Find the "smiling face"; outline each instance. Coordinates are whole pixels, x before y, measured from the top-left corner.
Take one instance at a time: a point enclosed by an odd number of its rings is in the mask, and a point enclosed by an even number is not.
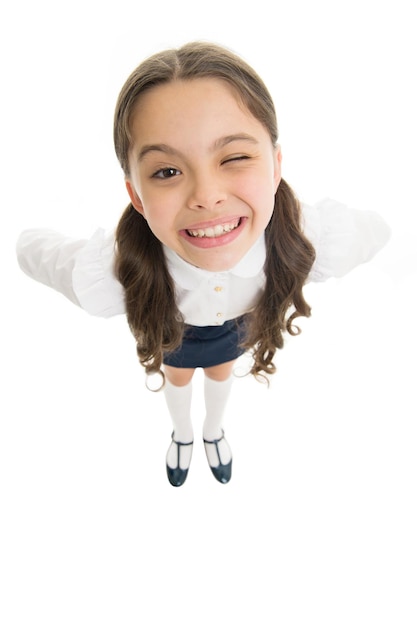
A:
[[[200,78],[186,81],[176,81],[154,87],[141,96],[132,119],[132,143],[129,155],[129,175],[126,179],[126,184],[133,206],[146,219],[151,230],[160,241],[192,265],[211,271],[225,271],[234,267],[254,244],[264,231],[272,215],[275,193],[281,177],[281,157],[279,148],[273,146],[266,128],[246,109],[226,82],[212,78]]]

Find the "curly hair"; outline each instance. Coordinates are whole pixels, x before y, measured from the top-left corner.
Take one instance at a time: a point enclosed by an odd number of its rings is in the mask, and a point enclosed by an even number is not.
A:
[[[299,201],[287,183],[282,179],[276,192],[273,213],[265,232],[267,253],[264,268],[266,279],[265,288],[254,310],[249,313],[247,331],[242,347],[252,351],[253,361],[250,373],[257,377],[274,373],[276,369],[273,360],[276,350],[284,347],[283,333],[298,334],[299,330],[293,323],[298,316],[310,316],[311,310],[304,298],[302,290],[315,258],[314,248],[302,233]],[[185,323],[175,301],[175,287],[167,267],[162,245],[149,228],[147,221],[129,203],[120,220],[116,232],[116,274],[125,290],[127,318],[131,330],[136,340],[138,357],[148,374],[161,371],[164,352],[171,352],[181,344]],[[229,84],[248,111],[267,128],[273,146],[277,145],[278,133],[275,109],[272,99],[263,81],[245,61],[226,48],[210,43],[192,42],[178,49],[166,50],[147,59],[133,71],[122,88],[116,106],[114,120],[114,143],[117,156],[125,175],[129,176],[129,153],[132,143],[131,127],[132,117],[139,99],[144,92],[158,85],[178,80],[189,80],[205,77],[221,79]]]

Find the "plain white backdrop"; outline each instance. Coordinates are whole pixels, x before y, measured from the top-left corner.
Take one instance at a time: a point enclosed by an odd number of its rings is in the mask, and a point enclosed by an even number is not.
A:
[[[259,2],[121,1],[24,2],[1,8],[1,249],[2,321],[1,326],[0,621],[4,626],[181,625],[221,626],[250,622],[267,626],[415,625],[417,621],[416,402],[416,167],[415,21],[411,1],[290,1]],[[171,431],[163,395],[148,393],[125,319],[100,320],[88,316],[58,294],[26,278],[17,267],[14,249],[18,232],[27,227],[48,227],[85,238],[98,227],[113,228],[128,199],[112,144],[112,115],[118,92],[130,72],[148,54],[195,39],[206,39],[226,45],[245,57],[264,78],[276,102],[284,160],[282,173],[304,201],[312,203],[328,195],[356,208],[377,210],[392,226],[392,241],[374,262],[356,269],[348,277],[305,289],[314,317],[301,322],[303,333],[277,355],[278,372],[269,389],[247,378],[236,380],[225,426],[234,452],[234,477],[225,487],[211,477],[198,439],[188,480],[182,489],[172,489],[165,476],[164,458]],[[203,419],[201,377],[196,377],[193,411],[197,434]]]

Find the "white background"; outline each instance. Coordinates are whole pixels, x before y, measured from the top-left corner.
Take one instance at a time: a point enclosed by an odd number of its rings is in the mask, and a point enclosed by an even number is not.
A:
[[[266,625],[416,625],[416,587],[416,318],[417,257],[415,249],[416,203],[416,27],[411,0],[384,1],[198,2],[179,0],[152,2],[74,0],[70,3],[18,1],[4,4],[0,14],[1,78],[1,369],[0,618],[1,625],[216,625],[251,623]],[[209,39],[232,48],[252,64],[268,85],[276,103],[286,179],[306,203],[330,196],[356,208],[377,210],[393,227],[392,241],[373,263],[358,268],[344,279],[307,287],[314,317],[301,323],[304,331],[277,356],[278,371],[269,390],[248,378],[236,380],[225,426],[234,452],[234,477],[226,487],[217,483],[208,471],[201,442],[197,439],[189,478],[182,489],[172,489],[165,476],[164,457],[172,431],[162,395],[148,393],[124,317],[102,320],[89,317],[56,293],[26,278],[16,265],[14,247],[19,232],[26,227],[48,227],[86,238],[99,226],[112,228],[128,200],[112,145],[112,115],[118,92],[131,70],[148,54],[195,39]],[[203,417],[200,375],[196,378],[193,412],[198,434]]]

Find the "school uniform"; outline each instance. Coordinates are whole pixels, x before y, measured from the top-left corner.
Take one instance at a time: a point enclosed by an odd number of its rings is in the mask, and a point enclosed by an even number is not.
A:
[[[164,357],[164,362],[179,367],[208,367],[237,358],[244,351],[238,346],[244,333],[245,315],[254,308],[265,285],[264,265],[266,256],[265,239],[263,235],[233,269],[223,272],[211,272],[194,267],[164,246],[164,251],[169,271],[174,281],[176,302],[186,324],[183,344],[179,350]],[[114,232],[107,233],[102,229],[97,230],[89,240],[72,239],[51,230],[32,229],[22,232],[17,243],[17,256],[20,267],[30,277],[56,290],[92,315],[107,317],[125,313],[124,290],[114,274],[115,246]],[[362,263],[369,261],[389,241],[390,229],[376,212],[351,209],[331,199],[325,199],[313,206],[302,205],[303,231],[316,250],[316,258],[307,281],[322,282],[331,277],[341,277]]]

